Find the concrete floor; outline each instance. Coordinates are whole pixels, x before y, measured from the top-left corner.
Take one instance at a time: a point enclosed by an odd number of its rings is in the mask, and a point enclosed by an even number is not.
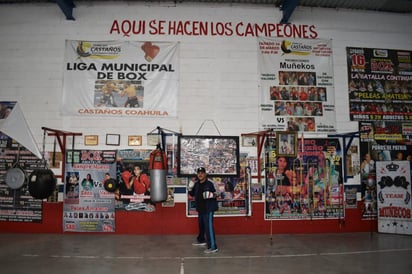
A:
[[[214,254],[203,254],[204,247],[195,247],[191,245],[194,235],[158,236],[91,234],[0,234],[0,272],[4,274],[25,273],[36,274],[97,273],[101,274],[110,273],[186,274],[223,273],[231,274],[256,273],[320,274],[343,273],[353,274],[357,273],[392,274],[412,273],[412,236],[374,233],[336,233],[338,234],[272,235],[217,235],[219,252]]]

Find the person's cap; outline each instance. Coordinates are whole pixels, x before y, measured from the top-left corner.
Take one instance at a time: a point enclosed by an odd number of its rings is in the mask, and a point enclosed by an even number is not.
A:
[[[204,167],[200,167],[197,169],[197,173],[201,172],[206,173],[206,171]]]

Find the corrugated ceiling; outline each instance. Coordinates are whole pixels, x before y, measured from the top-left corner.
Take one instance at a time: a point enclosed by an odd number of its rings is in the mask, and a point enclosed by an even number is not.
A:
[[[377,11],[401,13],[412,13],[412,0],[299,0],[298,6],[331,8],[335,9],[339,8]],[[189,2],[218,3],[248,3],[260,5],[268,5],[281,6],[284,0],[187,0],[179,0],[175,1],[167,0],[130,0],[126,1],[122,0],[75,0],[72,2],[101,2],[108,1],[137,2],[151,2],[155,3],[164,2],[174,2],[178,3]],[[0,4],[13,3],[57,2],[55,0],[0,0]]]

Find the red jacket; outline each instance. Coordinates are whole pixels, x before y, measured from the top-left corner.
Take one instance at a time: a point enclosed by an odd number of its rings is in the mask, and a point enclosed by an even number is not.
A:
[[[137,177],[133,175],[129,178],[123,181],[125,182],[127,188],[130,188],[132,184],[135,193],[138,194],[144,194],[148,191],[150,190],[150,181],[147,175],[142,173],[137,179]],[[126,176],[122,177],[125,179],[125,177],[127,178],[127,176]]]

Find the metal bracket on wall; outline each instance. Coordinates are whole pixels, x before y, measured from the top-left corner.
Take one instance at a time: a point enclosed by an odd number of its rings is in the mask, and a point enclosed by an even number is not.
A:
[[[178,132],[163,128],[162,128],[158,126],[150,132],[149,133],[149,134],[153,134],[156,131],[158,131],[159,140],[159,144],[161,143],[163,149],[167,148],[166,147],[166,136],[171,136],[173,135],[178,136],[182,134]],[[165,131],[167,131],[170,133],[165,133]]]
[[[282,13],[283,14],[282,18],[280,22],[282,24],[288,24],[291,22],[289,21],[296,7],[299,3],[299,0],[284,0],[281,7]]]
[[[69,132],[60,130],[53,129],[45,127],[42,127],[42,130],[47,133],[48,136],[55,136],[59,145],[61,151],[63,155],[62,160],[62,168],[61,166],[62,171],[62,175],[60,176],[55,176],[61,178],[62,182],[64,182],[64,174],[66,162],[66,151],[67,139],[68,135],[73,137],[72,149],[74,149],[74,140],[75,136],[82,136],[82,133]]]
[[[347,182],[347,177],[348,179],[346,167],[346,162],[345,160],[353,140],[356,136],[356,138],[360,138],[360,134],[369,132],[369,130],[365,130],[367,131],[362,131],[346,133],[342,134],[336,134],[328,135],[328,137],[342,138],[343,146],[343,155],[342,155],[344,160],[342,162],[343,168],[344,182]],[[347,138],[349,138],[349,140],[347,143]]]

